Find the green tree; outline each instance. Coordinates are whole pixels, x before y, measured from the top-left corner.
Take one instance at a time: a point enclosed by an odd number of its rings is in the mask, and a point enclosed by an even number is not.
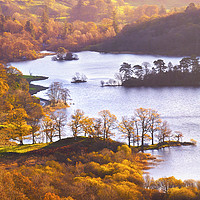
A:
[[[167,67],[162,59],[159,59],[153,62],[156,67],[156,70],[159,72],[157,73],[161,73],[165,72],[165,70]]]
[[[134,65],[136,66],[133,66],[133,71],[135,75],[138,79],[142,80],[144,73],[142,66],[138,65]]]
[[[132,76],[133,74],[133,70],[131,66],[132,65],[125,62],[121,65],[121,66],[119,70],[119,72],[123,73],[123,81],[129,80]]]

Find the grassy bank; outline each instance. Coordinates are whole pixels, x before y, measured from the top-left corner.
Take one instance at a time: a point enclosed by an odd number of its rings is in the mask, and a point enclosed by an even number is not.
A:
[[[30,144],[20,145],[8,146],[0,147],[0,154],[11,153],[25,153],[30,152],[34,154],[45,155],[50,154],[58,153],[59,152],[63,152],[71,154],[71,153],[80,151],[93,152],[93,151],[97,152],[102,150],[105,148],[107,148],[115,152],[117,151],[118,146],[120,146],[124,144],[124,143],[114,141],[114,140],[109,139],[105,140],[102,138],[92,138],[84,137],[80,136],[75,139],[74,137],[67,138],[51,143]],[[195,144],[191,142],[166,141],[161,143],[147,146],[143,146],[143,150],[150,150],[159,149],[172,146],[194,146]],[[137,147],[136,146],[132,147],[134,151],[139,151],[141,150],[141,146]]]
[[[48,145],[50,144],[45,143],[41,143],[39,144],[30,144],[18,145],[8,146],[0,147],[0,154],[9,153],[25,153],[31,151],[40,149],[47,146]]]
[[[48,89],[48,87],[46,87],[38,85],[31,84],[31,81],[35,81],[44,80],[48,79],[48,77],[42,76],[37,76],[27,75],[23,75],[24,78],[28,81],[29,85],[29,91],[31,95],[35,94],[40,91]]]
[[[167,147],[184,146],[195,146],[195,143],[191,142],[186,142],[170,141],[165,141],[167,142],[162,142],[157,144],[144,146],[143,149],[144,150],[152,150],[159,149]],[[138,147],[133,147],[133,148],[138,150],[142,150],[142,147],[140,146]]]

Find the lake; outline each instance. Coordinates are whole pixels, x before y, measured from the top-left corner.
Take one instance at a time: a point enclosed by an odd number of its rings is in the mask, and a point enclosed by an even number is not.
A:
[[[181,131],[184,136],[183,141],[189,141],[193,139],[200,142],[200,106],[199,102],[200,98],[200,88],[184,87],[179,87],[147,88],[143,87],[137,88],[111,87],[101,87],[100,82],[102,80],[106,81],[111,78],[114,78],[114,74],[118,72],[121,65],[124,61],[133,65],[140,64],[144,62],[149,62],[153,67],[153,61],[161,58],[167,63],[171,61],[174,65],[179,63],[180,57],[151,56],[147,55],[119,54],[105,54],[86,51],[77,53],[79,58],[77,61],[64,61],[62,62],[52,61],[52,56],[47,56],[43,58],[31,61],[16,62],[11,64],[23,72],[23,74],[27,74],[48,76],[50,79],[34,82],[38,85],[48,86],[54,81],[61,81],[70,91],[72,100],[70,102],[71,106],[67,111],[70,115],[75,109],[79,108],[83,110],[85,114],[91,117],[97,117],[99,111],[107,109],[121,120],[121,116],[130,116],[134,114],[134,110],[141,107],[146,108],[151,108],[157,110],[163,120],[167,120],[170,126],[173,131]],[[179,179],[191,179],[200,180],[200,148],[198,144],[194,147],[189,146],[185,147],[173,147],[160,150],[148,151],[155,155],[159,155],[165,161],[153,169],[149,170],[151,176],[156,179],[162,177],[174,176]],[[71,79],[76,72],[85,74],[88,78],[88,83],[71,84]],[[41,91],[35,96],[47,98],[45,91]],[[127,140],[117,135],[115,139],[124,142]],[[67,131],[66,136],[73,135]]]

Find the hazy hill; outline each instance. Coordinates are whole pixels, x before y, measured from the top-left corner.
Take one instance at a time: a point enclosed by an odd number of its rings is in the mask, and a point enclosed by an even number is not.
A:
[[[121,52],[124,51],[130,51],[135,53],[150,54],[180,55],[200,55],[200,41],[199,37],[200,31],[200,10],[195,9],[193,10],[189,10],[184,12],[153,20],[136,25],[129,25],[125,26],[123,30],[114,38],[107,41],[91,49],[96,50],[108,52],[115,51]]]
[[[148,5],[162,5],[166,7],[167,8],[173,8],[185,6],[192,2],[195,3],[200,3],[199,0],[192,0],[194,1],[188,0],[180,0],[182,1],[178,0],[126,0],[124,1],[130,3],[130,4],[135,6],[147,4]]]

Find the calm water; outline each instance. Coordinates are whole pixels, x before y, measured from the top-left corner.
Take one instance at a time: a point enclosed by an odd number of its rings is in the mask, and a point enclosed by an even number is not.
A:
[[[102,54],[94,52],[79,52],[79,61],[66,61],[60,62],[52,61],[50,56],[41,59],[16,63],[11,63],[25,74],[41,75],[48,76],[49,80],[34,82],[47,87],[52,81],[60,81],[70,90],[71,96],[71,106],[68,110],[69,113],[72,113],[74,109],[81,108],[89,117],[97,117],[99,111],[107,109],[117,116],[120,121],[123,115],[130,116],[134,114],[134,109],[142,107],[155,109],[160,113],[163,120],[167,120],[170,124],[170,128],[174,131],[180,130],[184,136],[183,140],[186,141],[193,139],[200,142],[200,107],[199,103],[200,99],[200,88],[186,88],[182,87],[176,88],[142,88],[104,87],[100,87],[100,81],[113,78],[115,73],[119,70],[120,66],[123,62],[127,62],[133,65],[140,64],[145,61],[152,64],[154,60],[161,58],[167,63],[170,61],[174,64],[178,64],[180,58],[157,56],[138,55],[126,54]],[[191,179],[200,180],[200,175],[199,171],[200,167],[200,148],[198,144],[196,147],[175,147],[157,151],[151,151],[152,154],[161,156],[165,161],[155,168],[150,171],[150,175],[156,179],[162,177],[174,176],[181,179]],[[71,79],[76,72],[83,73],[88,77],[88,83],[72,84]],[[41,91],[35,96],[46,98],[45,91]],[[117,137],[117,139],[125,142],[125,139]],[[72,136],[67,130],[66,136]]]

